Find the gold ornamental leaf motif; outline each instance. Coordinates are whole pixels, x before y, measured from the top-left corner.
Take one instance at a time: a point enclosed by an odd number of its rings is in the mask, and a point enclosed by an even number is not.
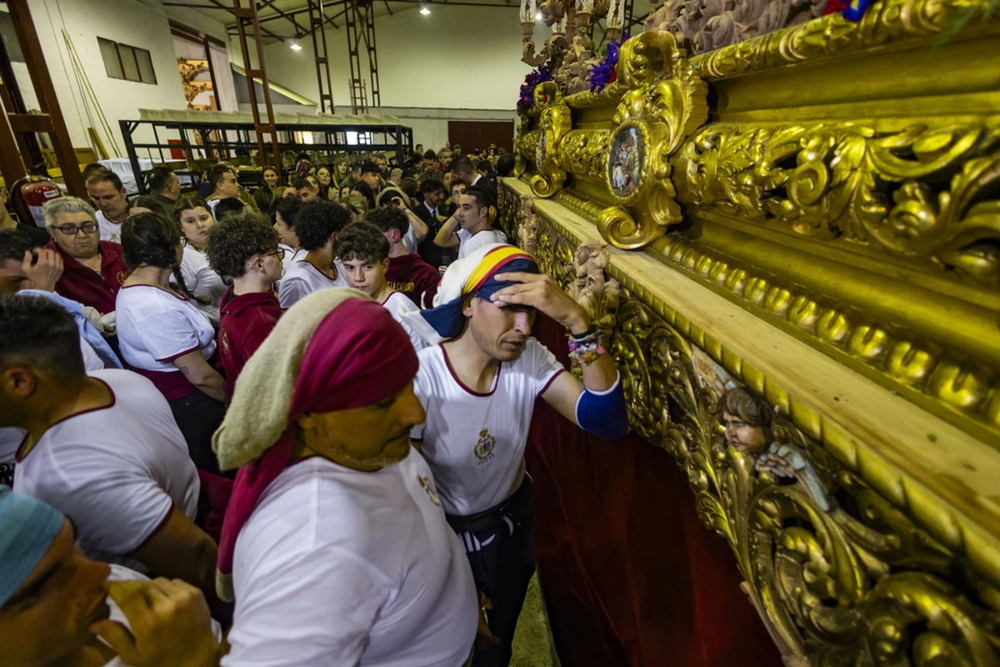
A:
[[[789,665],[997,665],[1000,661],[1000,598],[995,571],[987,581],[969,543],[950,515],[914,496],[915,487],[868,455],[852,438],[836,439],[830,424],[668,305],[655,300],[628,275],[613,275],[625,285],[616,292],[617,310],[603,321],[610,326],[608,349],[621,373],[632,429],[673,456],[690,481],[700,519],[729,544],[745,582],[742,586]],[[554,220],[532,210],[531,200],[507,195],[501,198],[501,220],[509,234],[532,236],[538,262],[560,282],[577,281],[568,288],[593,307],[593,290],[611,285],[613,255],[580,238],[568,238]],[[772,468],[773,459],[731,445],[720,422],[726,393],[736,390],[775,409],[767,451],[783,463]],[[822,320],[830,338],[848,333],[847,344],[864,351],[890,345],[881,328],[843,329],[836,310],[811,310],[808,302],[792,299],[786,316]],[[971,373],[940,376],[950,391],[971,396],[982,389]],[[689,249],[668,249],[666,255],[699,271],[704,258]],[[763,289],[761,300],[777,308],[783,298],[776,283]],[[733,284],[748,286],[754,278],[742,270],[731,270]],[[915,523],[914,517],[935,526],[935,538]],[[714,264],[704,276],[723,283],[731,277],[714,274]],[[917,355],[899,360],[904,366],[918,363]]]
[[[529,181],[533,194],[540,197],[550,197],[562,188],[567,176],[566,172],[560,165],[558,157],[559,153],[559,145],[571,128],[571,113],[569,107],[565,105],[557,83],[550,81],[538,85],[534,92],[536,108],[540,109],[537,133],[533,144],[535,152],[534,161],[536,172]]]
[[[700,55],[691,60],[708,81],[728,78],[805,61],[865,50],[891,43],[898,44],[907,40],[942,34],[951,26],[993,23],[1000,21],[1000,12],[996,11],[995,3],[971,0],[883,0],[872,5],[858,22],[848,20],[835,13]]]
[[[716,209],[742,224],[776,225],[797,235],[861,244],[895,256],[924,260],[929,268],[957,271],[980,283],[1000,286],[1000,217],[996,214],[1000,207],[1000,125],[980,123],[934,127],[915,125],[894,133],[881,133],[866,124],[848,123],[758,127],[730,124],[710,124],[694,134],[672,160],[679,201],[703,210]]]
[[[609,136],[603,179],[616,205],[605,210],[598,217],[598,227],[604,239],[620,249],[641,249],[664,234],[669,225],[681,222],[681,212],[671,178],[670,156],[679,149],[687,137],[707,120],[707,86],[690,65],[671,32],[651,31],[628,40],[622,45],[618,63],[618,80],[625,88],[613,118],[614,127]]]

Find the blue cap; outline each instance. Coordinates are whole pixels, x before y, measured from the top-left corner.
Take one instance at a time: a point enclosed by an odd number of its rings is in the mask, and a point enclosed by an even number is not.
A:
[[[9,487],[0,484],[0,609],[28,578],[45,555],[63,525],[64,518],[61,513],[43,502],[12,491]]]

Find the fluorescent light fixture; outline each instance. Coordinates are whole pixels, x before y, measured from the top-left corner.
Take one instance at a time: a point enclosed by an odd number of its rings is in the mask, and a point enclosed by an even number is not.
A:
[[[295,51],[300,51],[302,50],[302,46],[296,42],[294,41],[290,44],[290,48]]]
[[[419,10],[420,14],[425,16],[431,14],[430,10],[427,6],[423,5]]]
[[[543,18],[543,16],[541,12],[537,12],[535,15],[535,20],[538,21],[542,20]]]

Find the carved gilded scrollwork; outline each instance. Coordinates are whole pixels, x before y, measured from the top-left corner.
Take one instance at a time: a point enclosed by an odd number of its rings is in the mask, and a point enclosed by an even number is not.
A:
[[[567,173],[560,165],[558,158],[558,146],[571,127],[571,112],[562,99],[562,95],[556,82],[545,82],[536,87],[534,93],[536,106],[540,111],[536,139],[534,143],[536,173],[531,177],[529,182],[534,194],[540,197],[550,197],[561,188],[566,179]]]
[[[790,28],[751,39],[698,56],[693,61],[706,80],[715,80],[817,58],[875,47],[902,40],[938,34],[955,25],[981,24],[1000,21],[1000,13],[990,8],[990,3],[965,0],[883,0],[868,10],[858,22],[846,20],[838,15],[830,15]]]
[[[780,415],[772,425],[775,451],[802,457],[820,494],[814,493],[800,475],[772,473],[764,459],[727,444],[719,423],[723,409],[716,384],[704,376],[712,358],[626,291],[611,349],[623,374],[633,427],[649,440],[666,448],[686,471],[697,498],[697,509],[705,524],[727,540],[746,580],[744,587],[789,664],[839,665],[844,664],[949,664],[994,665],[1000,658],[1000,610],[994,589],[973,576],[964,590],[950,583],[963,563],[853,474],[842,469],[810,438]]]
[[[915,125],[898,132],[881,133],[861,122],[788,126],[712,124],[693,135],[675,161],[679,199],[702,210],[717,209],[745,222],[774,223],[793,233],[824,240],[841,239],[875,248],[902,257],[923,259],[942,269],[957,271],[987,285],[1000,285],[1000,198],[996,194],[1000,178],[1000,124],[976,124],[936,126]]]
[[[1000,553],[989,483],[978,477],[994,460],[986,452],[974,466],[948,459],[939,483],[905,458],[944,448],[933,431],[957,426],[950,445],[1000,443],[1000,344],[997,340],[1000,276],[1000,101],[991,73],[1000,59],[988,47],[1000,32],[1000,12],[986,0],[880,0],[856,23],[832,15],[686,60],[670,37],[651,31],[625,42],[616,80],[599,92],[578,92],[560,100],[576,117],[556,148],[556,166],[572,177],[542,206],[509,198],[501,216],[512,237],[532,246],[541,263],[567,290],[579,289],[579,272],[620,282],[607,345],[621,371],[634,432],[670,452],[688,475],[702,520],[730,544],[745,580],[744,587],[789,665],[1000,665]],[[746,344],[746,359],[719,341],[740,335],[718,315],[741,317],[802,350],[799,357],[843,371],[842,386],[859,386],[859,395],[884,397],[883,407],[902,405],[928,427],[912,444],[884,436],[894,424],[853,425],[850,417],[872,414],[817,391],[777,349]],[[721,427],[733,396],[768,404],[776,416],[762,452]],[[520,169],[536,172],[542,111],[524,114],[516,143]],[[609,244],[646,253],[616,253],[605,268],[580,247],[592,234],[576,216],[595,222]],[[723,306],[702,309],[690,291],[674,300],[665,281],[688,279],[712,290]],[[713,82],[712,122],[707,124],[705,81]]]
[[[707,87],[687,61],[670,33],[660,31],[642,34],[625,42],[622,47],[618,64],[618,79],[626,89],[613,118],[614,128],[611,132],[604,178],[615,204],[598,216],[598,227],[605,240],[618,247],[632,249],[643,247],[664,234],[667,226],[680,221],[681,214],[671,177],[670,156],[678,149],[685,138],[707,119]]]

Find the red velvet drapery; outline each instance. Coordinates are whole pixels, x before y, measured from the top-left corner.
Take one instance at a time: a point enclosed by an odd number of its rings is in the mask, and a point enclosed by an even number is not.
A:
[[[564,667],[781,665],[780,658],[763,625],[739,587],[741,579],[729,547],[702,525],[695,512],[694,497],[684,476],[667,453],[632,435],[617,441],[601,441],[586,435],[539,399],[528,444],[527,468],[535,480],[533,502],[539,575],[559,656]],[[565,336],[560,326],[540,316],[533,334],[567,364]]]

